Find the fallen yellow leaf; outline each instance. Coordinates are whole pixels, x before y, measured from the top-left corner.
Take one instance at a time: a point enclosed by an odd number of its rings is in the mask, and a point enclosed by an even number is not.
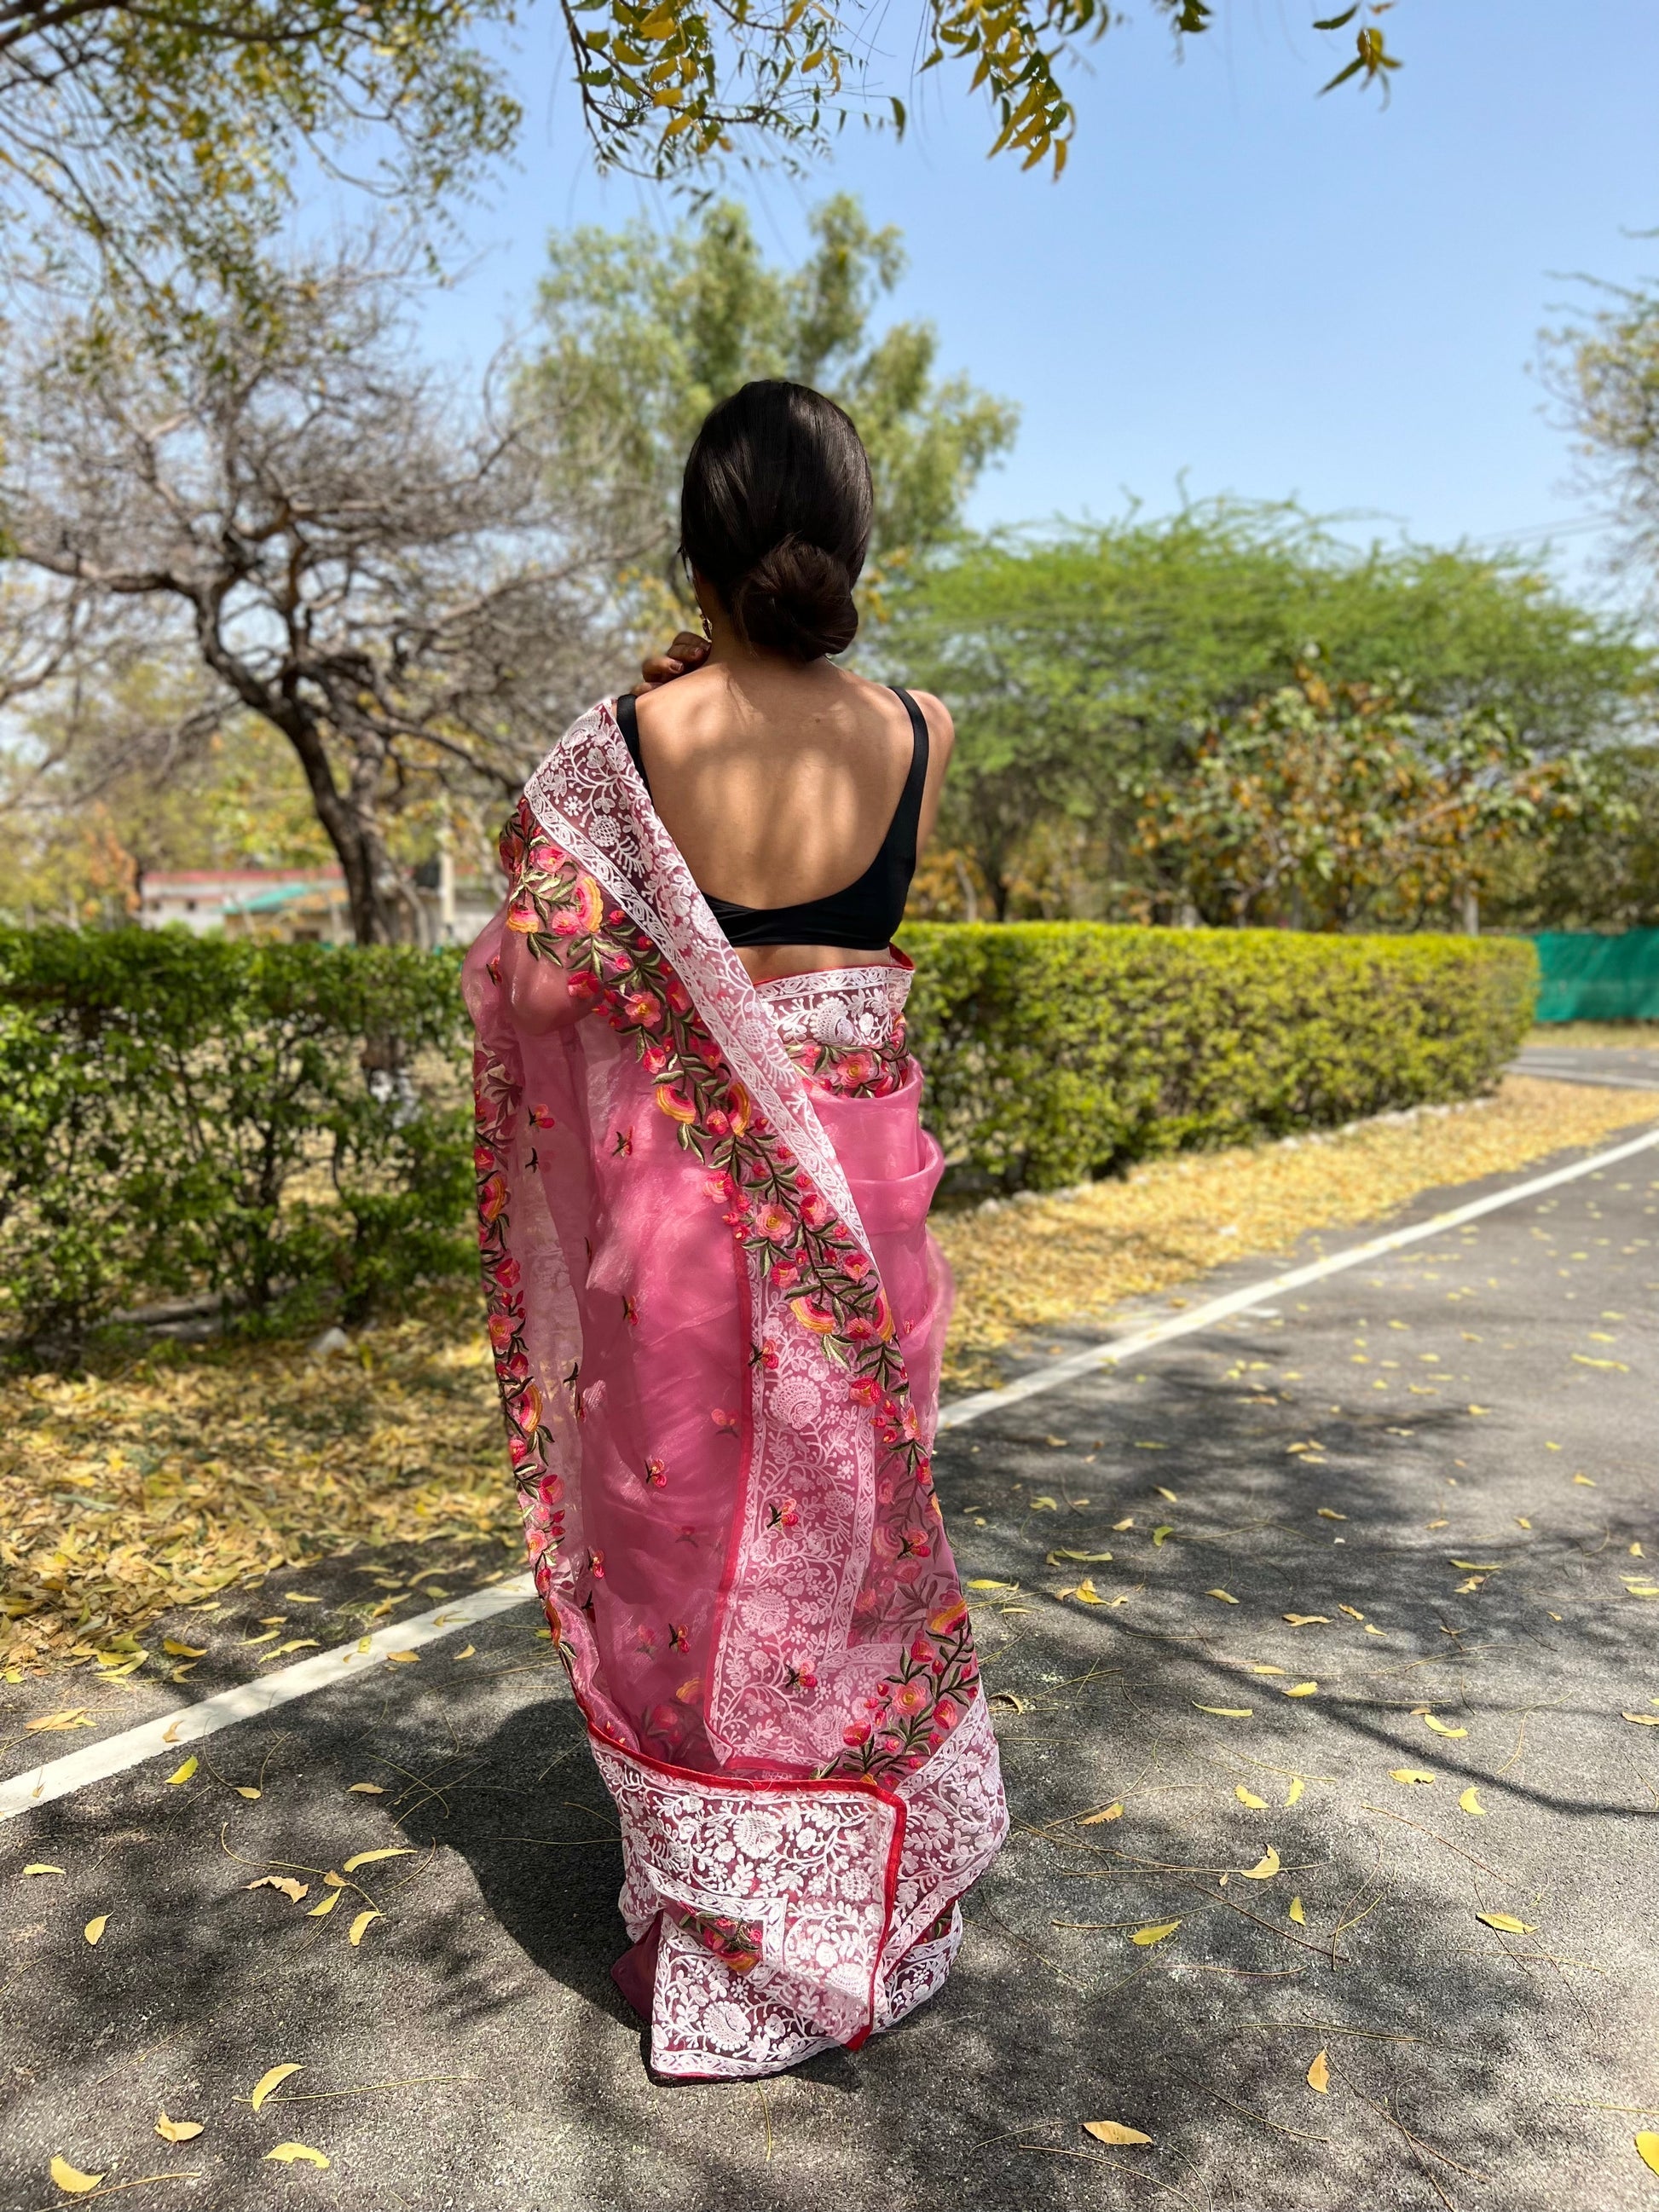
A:
[[[1289,1698],[1300,1698],[1316,1693],[1320,1686],[1316,1680],[1310,1680],[1285,1689],[1281,1693]]]
[[[74,2167],[60,2156],[52,2156],[49,2168],[50,2178],[59,2189],[69,2194],[83,2194],[97,2188],[104,2178],[103,2174],[88,2174]]]
[[[1316,1510],[1319,1516],[1344,1522],[1348,1516],[1330,1508],[1322,1506]]]
[[[1162,1524],[1153,1528],[1152,1540],[1155,1547],[1161,1547],[1168,1537],[1175,1532],[1172,1524]]]
[[[1365,1616],[1357,1609],[1346,1604],[1339,1604],[1339,1612],[1357,1621],[1364,1622]]]
[[[1196,1710],[1218,1717],[1250,1717],[1253,1714],[1253,1708],[1228,1708],[1200,1704],[1192,1700]]]
[[[1263,1881],[1272,1879],[1280,1871],[1281,1861],[1276,1848],[1269,1844],[1261,1859],[1251,1869],[1240,1870],[1243,1878]]]
[[[1217,1588],[1206,1590],[1206,1595],[1231,1605],[1237,1605],[1239,1601],[1234,1595],[1222,1589]]]
[[[294,2142],[288,2142],[277,2145],[264,2154],[266,2160],[290,2165],[305,2161],[322,2172],[330,2169],[331,2161],[324,2154],[312,2148]]]
[[[1082,2123],[1084,2130],[1097,2141],[1106,2143],[1121,2146],[1143,2146],[1150,2144],[1152,2139],[1146,2133],[1115,2121],[1104,2120]]]
[[[363,1936],[370,1923],[381,1916],[378,1910],[370,1908],[358,1913],[352,1921],[348,1939],[350,1945],[354,1947],[360,1945]]]
[[[1322,2049],[1312,2061],[1305,2077],[1309,2086],[1317,2093],[1322,2094],[1328,2094],[1329,2081],[1329,2069],[1327,2051]]]
[[[384,1786],[368,1782],[359,1782],[348,1786],[349,1794],[385,1794]]]
[[[1424,1716],[1425,1725],[1434,1733],[1449,1739],[1462,1739],[1467,1737],[1468,1731],[1464,1728],[1453,1726],[1445,1723],[1431,1713]]]
[[[198,1770],[199,1763],[198,1757],[192,1753],[165,1780],[170,1785],[179,1785],[189,1781]]]
[[[1076,1824],[1084,1826],[1097,1825],[1115,1820],[1121,1817],[1124,1808],[1121,1801],[1115,1801],[1103,1808],[1081,1817]]]
[[[1288,1917],[1297,1925],[1306,1925],[1305,1914],[1301,1897],[1298,1895],[1292,1898],[1288,1909]]]
[[[1171,1503],[1178,1502],[1178,1496],[1172,1490],[1162,1486],[1157,1486],[1158,1494]]]
[[[1634,2145],[1638,2155],[1651,2170],[1659,2174],[1659,2133],[1644,2130],[1637,2133],[1634,2138]]]
[[[343,1861],[343,1870],[349,1874],[365,1865],[399,1856],[416,1855],[416,1847],[387,1847],[362,1851]]]
[[[1520,1935],[1534,1932],[1533,1924],[1526,1923],[1510,1914],[1480,1912],[1474,1916],[1481,1923],[1497,1930]]]
[[[1639,1725],[1659,1726],[1659,1713],[1644,1713],[1633,1711],[1624,1711],[1621,1716],[1626,1722]]]
[[[88,1708],[67,1710],[25,1723],[26,1733],[57,1732],[81,1727],[91,1727],[94,1725]]]
[[[414,1650],[404,1650],[401,1651],[389,1651],[385,1655],[388,1662],[397,1663],[410,1663],[417,1662],[419,1657],[418,1652]]]
[[[1136,1930],[1131,1937],[1132,1942],[1139,1947],[1149,1947],[1164,1940],[1176,1931],[1182,1923],[1178,1918],[1166,1923],[1149,1924]]]
[[[1436,1778],[1433,1773],[1426,1771],[1405,1767],[1390,1770],[1391,1778],[1403,1784],[1432,1784]]]
[[[1479,1802],[1475,1786],[1472,1785],[1462,1793],[1458,1801],[1460,1808],[1466,1814],[1477,1817],[1486,1817],[1485,1808]]]
[[[316,1907],[311,1908],[307,1917],[326,1917],[337,1905],[344,1892],[340,1887],[335,1887],[331,1889]]]
[[[194,1647],[177,1639],[168,1638],[163,1639],[163,1650],[169,1656],[179,1658],[198,1659],[204,1656],[209,1647]]]
[[[1110,1552],[1085,1552],[1058,1547],[1047,1554],[1047,1564],[1054,1565],[1066,1562],[1089,1565],[1111,1563],[1115,1555]],[[1018,1585],[1009,1585],[1015,1589]]]
[[[466,1660],[476,1655],[476,1647],[470,1644],[460,1650],[453,1655],[454,1660],[458,1662]]]
[[[300,2063],[284,2063],[272,2068],[261,2076],[252,2093],[250,2100],[252,2111],[258,2112],[268,2096],[286,2080],[301,2069]]]
[[[96,1946],[100,1940],[107,1925],[110,1916],[106,1914],[100,1914],[89,1920],[85,1926],[83,1931],[84,1939],[89,1946]]]
[[[64,1871],[62,1868],[47,1863],[31,1863],[21,1869],[24,1876],[37,1876],[49,1875],[62,1875]]]
[[[1092,1577],[1084,1577],[1073,1593],[1079,1601],[1091,1605],[1097,1605],[1103,1601],[1092,1582]]]
[[[204,2123],[170,2119],[164,2109],[159,2112],[155,2131],[164,2140],[174,2143],[193,2139],[204,2131]]]
[[[1328,1625],[1328,1616],[1285,1613],[1280,1617],[1290,1625],[1297,1627],[1308,1625]]]
[[[1031,1510],[1040,1510],[1057,1512],[1060,1509],[1058,1501],[1054,1498],[1047,1494],[1040,1494],[1033,1497],[1029,1502]]]
[[[1251,1791],[1242,1784],[1235,1786],[1235,1796],[1241,1803],[1252,1809],[1267,1809],[1267,1801]]]
[[[1304,1792],[1304,1778],[1298,1775],[1292,1778],[1290,1788],[1285,1801],[1286,1809],[1295,1805],[1299,1800]]]
[[[294,1903],[298,1904],[309,1893],[309,1886],[300,1882],[290,1875],[267,1875],[251,1882],[246,1886],[251,1891],[264,1887],[272,1887],[286,1896]]]

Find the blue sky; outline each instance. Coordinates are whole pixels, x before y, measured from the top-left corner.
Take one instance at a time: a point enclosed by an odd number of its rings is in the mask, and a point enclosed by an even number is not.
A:
[[[1577,524],[1591,510],[1530,368],[1539,328],[1575,296],[1573,271],[1626,281],[1659,267],[1659,12],[1649,0],[1404,0],[1386,17],[1390,46],[1405,58],[1389,108],[1351,88],[1314,97],[1346,46],[1308,30],[1310,0],[1223,0],[1218,27],[1175,62],[1167,31],[1145,8],[1094,50],[1073,158],[1058,184],[983,155],[991,135],[985,110],[947,70],[931,73],[914,132],[902,145],[854,131],[833,164],[801,183],[766,179],[741,190],[775,255],[799,255],[806,208],[831,188],[857,190],[873,218],[900,226],[911,258],[894,311],[937,326],[942,363],[1018,402],[1024,416],[1018,448],[978,492],[973,520],[983,524],[1116,513],[1129,492],[1161,511],[1188,492],[1298,498],[1316,510],[1376,517],[1351,532],[1485,540],[1559,526],[1562,566],[1589,582],[1599,538]],[[550,17],[536,10],[514,70],[529,115],[520,167],[468,221],[476,265],[428,314],[428,342],[445,357],[480,360],[527,313],[548,229],[580,221],[674,220],[674,201],[623,179],[596,181],[556,82]]]

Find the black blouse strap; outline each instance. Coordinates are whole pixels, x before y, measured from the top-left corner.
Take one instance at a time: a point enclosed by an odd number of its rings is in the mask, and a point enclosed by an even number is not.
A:
[[[618,696],[616,703],[616,719],[634,766],[646,788],[647,795],[650,796],[649,781],[642,763],[635,695],[629,693]]]
[[[889,834],[890,839],[903,830],[908,849],[914,850],[929,763],[929,733],[925,716],[913,696],[900,686],[891,687],[906,708],[913,730],[913,752],[909,770]]]

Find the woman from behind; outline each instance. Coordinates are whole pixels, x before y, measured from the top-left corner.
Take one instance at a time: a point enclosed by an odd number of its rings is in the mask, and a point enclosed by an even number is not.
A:
[[[476,1024],[480,1228],[489,1325],[535,1577],[623,1829],[629,1949],[613,1972],[650,2030],[651,2065],[668,2077],[762,2075],[888,2027],[942,1984],[962,1935],[958,1899],[1000,1847],[1007,1820],[965,1606],[933,1491],[930,1459],[950,1279],[925,1225],[942,1158],[918,1120],[921,1075],[904,1043],[908,963],[890,947],[917,852],[935,813],[951,730],[944,711],[831,665],[857,629],[852,595],[871,529],[869,465],[849,418],[804,386],[750,384],[708,417],[685,468],[681,538],[712,640],[700,666],[670,684],[591,708],[536,771],[502,842],[507,903],[468,956],[467,994]]]

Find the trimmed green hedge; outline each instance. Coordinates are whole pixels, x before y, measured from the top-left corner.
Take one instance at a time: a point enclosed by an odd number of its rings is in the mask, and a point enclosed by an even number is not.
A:
[[[1152,1155],[1336,1125],[1383,1110],[1470,1097],[1490,1087],[1527,1032],[1537,986],[1537,956],[1526,940],[1442,936],[1328,936],[1277,931],[1203,931],[1058,923],[908,925],[901,939],[919,969],[910,1002],[912,1042],[928,1073],[927,1120],[944,1144],[959,1187],[1053,1188],[1103,1175]]]
[[[464,1265],[471,1185],[470,1112],[463,1082],[467,1034],[456,957],[406,950],[242,945],[171,932],[83,933],[0,931],[0,1331],[43,1355],[75,1355],[89,1328],[120,1309],[172,1295],[211,1293],[240,1327],[295,1326],[331,1316],[353,1318],[415,1281]]]
[[[178,932],[92,933],[0,931],[0,1332],[41,1356],[76,1356],[89,1330],[119,1310],[171,1294],[212,1294],[233,1325],[257,1328],[357,1317],[416,1283],[471,1266],[468,1032],[453,954],[238,944]],[[1489,1086],[1528,1029],[1537,975],[1533,947],[1523,940],[1349,937],[1021,924],[914,926],[902,937],[918,963],[911,1035],[928,1071],[927,1119],[944,1141],[957,1182],[1006,1189],[1061,1187],[1151,1155],[1335,1124],[1389,1108],[1469,1097]]]

